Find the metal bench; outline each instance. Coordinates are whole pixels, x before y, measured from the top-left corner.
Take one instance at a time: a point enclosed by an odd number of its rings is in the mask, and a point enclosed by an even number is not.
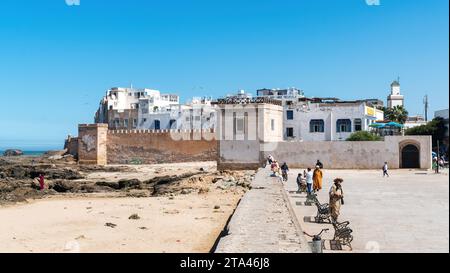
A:
[[[345,245],[349,247],[351,251],[352,249],[351,242],[353,241],[353,237],[352,233],[353,231],[349,226],[349,221],[343,222],[341,223],[333,221],[332,224],[334,228],[335,231],[333,241],[334,241],[341,245]]]
[[[314,202],[317,208],[317,214],[315,218],[315,222],[318,223],[331,223],[330,216],[331,218],[331,211],[328,203],[322,204],[319,201],[317,197],[318,196],[314,194],[312,198],[316,199],[314,201]]]

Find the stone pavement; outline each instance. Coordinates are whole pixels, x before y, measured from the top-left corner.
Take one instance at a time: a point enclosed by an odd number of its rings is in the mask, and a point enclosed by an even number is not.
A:
[[[253,189],[247,192],[242,199],[227,227],[229,234],[221,239],[216,249],[216,253],[292,253],[311,252],[306,240],[302,233],[299,229],[299,225],[288,205],[286,193],[280,181],[276,178],[270,177],[270,169],[259,169],[252,184]]]
[[[339,221],[350,221],[350,226],[354,231],[353,252],[449,252],[449,182],[448,171],[441,174],[417,170],[390,170],[391,178],[382,178],[381,171],[371,170],[324,170],[323,188],[319,193],[318,197],[321,203],[328,203],[328,192],[334,178],[339,177],[344,179],[343,187],[345,195],[345,204],[341,209],[341,214]],[[295,193],[297,186],[295,181],[297,174],[304,170],[291,170],[289,180],[285,185],[291,203],[303,230],[311,234],[317,233],[323,228],[330,228],[330,231],[323,236],[324,239],[332,239],[334,231],[331,224],[318,224],[310,222],[311,216],[315,216],[317,211],[315,206],[304,206],[305,194],[299,194]]]

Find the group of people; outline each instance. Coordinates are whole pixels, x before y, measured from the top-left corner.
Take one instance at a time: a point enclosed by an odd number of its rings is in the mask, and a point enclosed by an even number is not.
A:
[[[314,171],[310,168],[306,168],[308,169],[303,171],[303,176],[300,172],[297,177],[298,192],[302,192],[306,191],[309,195],[315,192],[319,192],[322,188],[323,173],[322,168],[323,170],[323,164],[319,161],[321,160],[317,160],[317,162]]]
[[[433,159],[433,169],[437,172],[439,172],[439,168],[445,168],[447,164],[448,166],[448,160],[447,162],[445,156],[441,155],[443,156],[434,156]]]
[[[314,170],[307,168],[303,173],[299,173],[297,177],[298,193],[306,192],[309,195],[316,193],[322,190],[323,176],[323,170],[324,166],[320,160],[317,160]],[[334,182],[329,191],[329,204],[331,216],[333,221],[337,222],[340,213],[340,209],[344,202],[344,193],[342,188],[343,178],[337,178],[332,182]],[[281,181],[287,181],[287,174],[289,170],[287,163],[284,163],[280,166],[277,160],[274,159],[273,156],[269,155],[268,162],[271,166],[272,176],[280,177]],[[383,170],[387,176],[387,162],[383,168]]]
[[[271,166],[272,176],[280,178],[280,181],[284,182],[288,180],[288,176],[289,168],[286,162],[285,162],[280,166],[278,161],[274,159],[272,155],[269,155],[268,160],[269,165]]]

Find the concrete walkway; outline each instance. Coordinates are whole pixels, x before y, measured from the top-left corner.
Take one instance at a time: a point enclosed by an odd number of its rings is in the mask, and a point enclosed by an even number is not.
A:
[[[236,210],[228,226],[228,235],[222,238],[217,246],[216,253],[293,253],[310,252],[310,249],[305,238],[299,229],[300,227],[294,216],[292,209],[289,205],[287,196],[282,184],[277,178],[270,177],[270,169],[259,169],[252,184],[253,189],[247,192],[244,196]]]
[[[390,170],[391,178],[382,178],[381,171],[361,170],[328,170],[324,169],[324,177],[323,190],[319,192],[318,197],[321,203],[328,203],[328,192],[334,178],[339,177],[344,179],[345,204],[342,208],[339,221],[350,221],[350,226],[354,231],[353,252],[449,252],[449,180],[448,173],[436,174],[427,171],[407,170]],[[296,194],[297,186],[295,181],[297,174],[304,170],[291,170],[289,182],[285,183],[285,188],[289,195],[289,199],[303,229],[310,234],[318,233],[323,228],[330,228],[329,232],[322,237],[326,239],[332,239],[334,232],[332,225],[328,224],[317,224],[310,221],[317,212],[316,207],[304,206],[305,194]]]

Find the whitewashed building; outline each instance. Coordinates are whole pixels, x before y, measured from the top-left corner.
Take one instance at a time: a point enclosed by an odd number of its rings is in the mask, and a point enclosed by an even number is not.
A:
[[[146,88],[142,89],[114,87],[108,90],[102,99],[98,110],[95,115],[95,123],[107,123],[110,129],[136,129],[138,126],[138,112],[140,107],[145,101],[148,105],[147,109],[158,109],[171,106],[172,105],[179,105],[179,96],[171,94],[161,94],[160,91]]]
[[[284,137],[286,140],[307,141],[338,141],[345,140],[353,133],[359,131],[369,131],[369,125],[377,121],[384,119],[384,113],[365,100],[357,101],[342,101],[332,98],[324,99],[316,98],[312,99],[304,98],[299,101],[290,105],[284,106]]]
[[[145,100],[141,100],[138,117],[138,124],[137,129],[162,130],[166,130],[170,129],[175,130],[200,130],[215,129],[216,123],[216,106],[211,105],[211,98],[193,98],[192,101],[182,105],[172,105],[165,107],[158,108],[154,107]]]

